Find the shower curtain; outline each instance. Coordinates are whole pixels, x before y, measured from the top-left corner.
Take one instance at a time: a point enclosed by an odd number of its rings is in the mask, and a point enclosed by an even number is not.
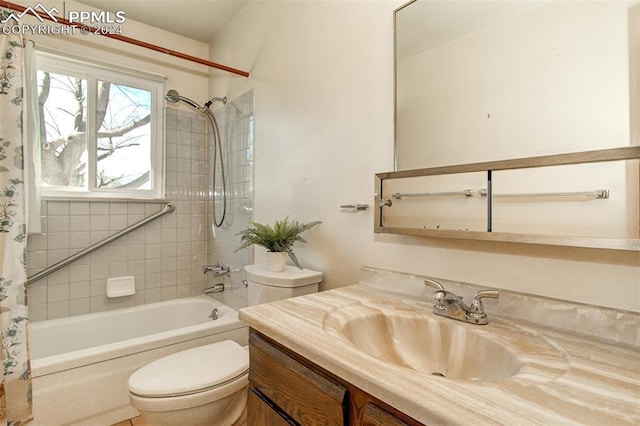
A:
[[[0,298],[0,330],[2,369],[0,376],[0,425],[21,425],[32,419],[31,374],[27,336],[27,324],[25,255],[26,241],[24,174],[23,167],[23,63],[24,51],[22,37],[14,35],[0,35]]]

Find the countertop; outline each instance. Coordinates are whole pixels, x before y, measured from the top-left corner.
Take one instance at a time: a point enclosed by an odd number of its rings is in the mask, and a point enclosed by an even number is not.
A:
[[[242,309],[239,317],[252,328],[397,409],[426,424],[535,424],[554,425],[559,424],[640,425],[640,353],[634,349],[567,332],[524,324],[492,315],[489,325],[480,326],[454,321],[459,327],[470,327],[480,333],[503,336],[506,345],[523,355],[524,365],[514,377],[498,381],[473,381],[442,378],[383,361],[358,350],[348,341],[331,334],[331,323],[341,320],[339,312],[356,311],[360,308],[410,312],[433,316],[432,303],[364,284],[355,285]],[[442,322],[454,320],[438,317]]]

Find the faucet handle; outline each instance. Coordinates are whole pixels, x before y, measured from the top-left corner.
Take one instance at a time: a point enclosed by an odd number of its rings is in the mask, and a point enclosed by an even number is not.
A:
[[[433,294],[433,299],[437,302],[433,306],[433,311],[439,314],[441,314],[447,309],[444,303],[448,298],[450,293],[445,289],[441,282],[435,280],[431,278],[424,278],[424,285],[435,288],[437,290]]]
[[[480,302],[482,298],[489,298],[498,299],[499,297],[499,291],[495,289],[491,289],[487,290],[480,290],[475,293],[473,300],[476,301]]]
[[[486,313],[484,311],[484,307],[482,301],[483,298],[490,298],[499,299],[499,291],[494,289],[489,290],[480,290],[476,292],[471,303],[469,307],[469,312],[468,316],[474,320],[476,324],[485,324],[488,322]]]
[[[445,290],[444,286],[439,282],[433,279],[429,278],[424,278],[424,284],[431,287],[436,288],[436,290],[445,292]]]

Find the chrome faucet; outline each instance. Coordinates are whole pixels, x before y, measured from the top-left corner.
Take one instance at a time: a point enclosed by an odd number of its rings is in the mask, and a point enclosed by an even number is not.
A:
[[[203,273],[205,274],[208,272],[212,272],[214,277],[216,277],[224,275],[231,276],[231,270],[230,266],[226,265],[223,265],[219,263],[215,263],[217,264],[211,265],[203,266]]]
[[[206,295],[214,293],[219,293],[224,292],[225,288],[224,283],[217,283],[204,289],[200,292],[204,295]]]
[[[446,290],[440,282],[430,278],[424,278],[425,285],[435,288],[436,290],[433,294],[433,298],[436,302],[432,311],[438,315],[474,324],[484,325],[488,323],[488,319],[487,315],[484,311],[484,307],[482,303],[482,298],[498,298],[499,294],[498,290],[480,290],[476,292],[469,307],[463,300],[463,297],[454,294]]]

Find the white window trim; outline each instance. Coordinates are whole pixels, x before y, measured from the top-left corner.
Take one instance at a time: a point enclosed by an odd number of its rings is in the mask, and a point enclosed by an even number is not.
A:
[[[143,72],[118,66],[114,67],[90,60],[84,61],[72,56],[36,51],[36,68],[69,75],[85,78],[90,86],[94,80],[102,80],[148,90],[152,93],[151,118],[155,126],[151,126],[151,159],[150,180],[153,189],[134,189],[92,188],[95,178],[94,161],[89,161],[87,189],[83,188],[57,187],[42,186],[42,199],[81,199],[85,200],[94,199],[147,200],[164,200],[165,192],[165,145],[164,84],[166,77],[156,74]],[[90,89],[88,93],[87,110],[95,109],[94,91]],[[89,143],[88,148],[90,158],[95,158],[95,144]],[[90,127],[87,132],[92,135],[96,132]],[[95,126],[91,120],[89,126]]]

